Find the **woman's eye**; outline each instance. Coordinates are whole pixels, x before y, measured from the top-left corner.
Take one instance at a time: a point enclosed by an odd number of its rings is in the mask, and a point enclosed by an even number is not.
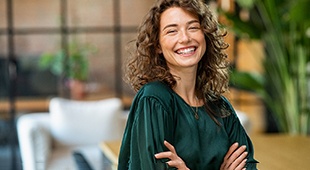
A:
[[[167,34],[171,34],[176,32],[176,30],[169,30],[168,29]]]
[[[189,27],[190,30],[197,30],[201,28],[197,26],[192,26],[194,27]]]

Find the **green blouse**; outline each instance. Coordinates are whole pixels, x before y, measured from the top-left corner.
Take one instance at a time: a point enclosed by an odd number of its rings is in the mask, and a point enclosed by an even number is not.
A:
[[[118,170],[151,170],[174,169],[170,168],[166,165],[167,159],[158,160],[153,156],[157,153],[169,150],[164,145],[164,140],[166,140],[174,146],[178,155],[191,170],[216,170],[220,169],[223,159],[229,148],[235,141],[242,145],[246,145],[248,154],[247,159],[247,169],[256,169],[256,165],[257,161],[253,158],[254,152],[251,141],[246,133],[229,102],[223,96],[224,107],[231,113],[222,118],[217,118],[221,125],[216,124],[207,113],[203,106],[198,108],[199,119],[195,119],[193,108],[184,101],[181,97],[165,84],[157,81],[146,84],[138,91],[132,104],[127,123],[122,142],[119,158]]]

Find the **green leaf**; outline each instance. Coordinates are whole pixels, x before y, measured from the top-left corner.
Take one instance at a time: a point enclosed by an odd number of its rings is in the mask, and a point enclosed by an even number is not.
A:
[[[252,92],[259,93],[259,95],[263,95],[262,92],[263,90],[264,92],[264,79],[260,74],[252,72],[249,72],[233,70],[231,73],[230,78],[230,85],[236,88]]]
[[[96,48],[92,46],[89,44],[80,44],[76,42],[72,42],[74,43],[69,44],[69,55],[67,58],[65,52],[62,50],[57,51],[53,53],[45,53],[41,55],[38,66],[43,69],[48,69],[55,75],[59,76],[63,75],[69,78],[80,80],[84,81],[87,80],[88,74],[88,56],[96,52]]]
[[[294,3],[295,1],[294,5],[292,5],[290,12],[290,18],[292,21],[299,22],[305,22],[309,23],[310,19],[309,17],[310,15],[310,11],[309,9],[310,5],[310,1],[308,0],[295,0]]]
[[[258,39],[260,38],[263,31],[263,29],[259,26],[253,22],[251,21],[242,21],[239,16],[238,16],[234,14],[228,13],[224,13],[224,14],[228,20],[229,20],[232,22],[232,26],[230,26],[236,34],[240,37],[248,37],[254,39]]]

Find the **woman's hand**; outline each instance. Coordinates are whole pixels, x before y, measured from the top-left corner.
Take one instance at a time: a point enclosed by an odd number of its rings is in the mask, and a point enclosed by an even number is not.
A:
[[[246,151],[245,153],[246,147],[245,145],[239,147],[239,145],[238,143],[234,143],[229,149],[225,156],[222,164],[220,170],[244,170],[247,168],[244,168],[246,164],[247,159],[246,158],[246,157],[248,153]]]
[[[161,159],[166,158],[170,159],[170,161],[166,162],[170,167],[174,167],[178,169],[179,170],[189,170],[189,168],[187,168],[184,162],[177,154],[173,145],[166,141],[164,141],[164,144],[169,150],[170,151],[162,152],[155,154],[155,158],[157,159]]]

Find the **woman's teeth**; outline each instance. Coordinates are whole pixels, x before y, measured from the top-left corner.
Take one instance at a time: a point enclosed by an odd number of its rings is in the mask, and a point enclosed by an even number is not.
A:
[[[178,54],[187,54],[191,53],[195,51],[195,50],[194,46],[193,48],[189,48],[183,49],[177,51]]]

